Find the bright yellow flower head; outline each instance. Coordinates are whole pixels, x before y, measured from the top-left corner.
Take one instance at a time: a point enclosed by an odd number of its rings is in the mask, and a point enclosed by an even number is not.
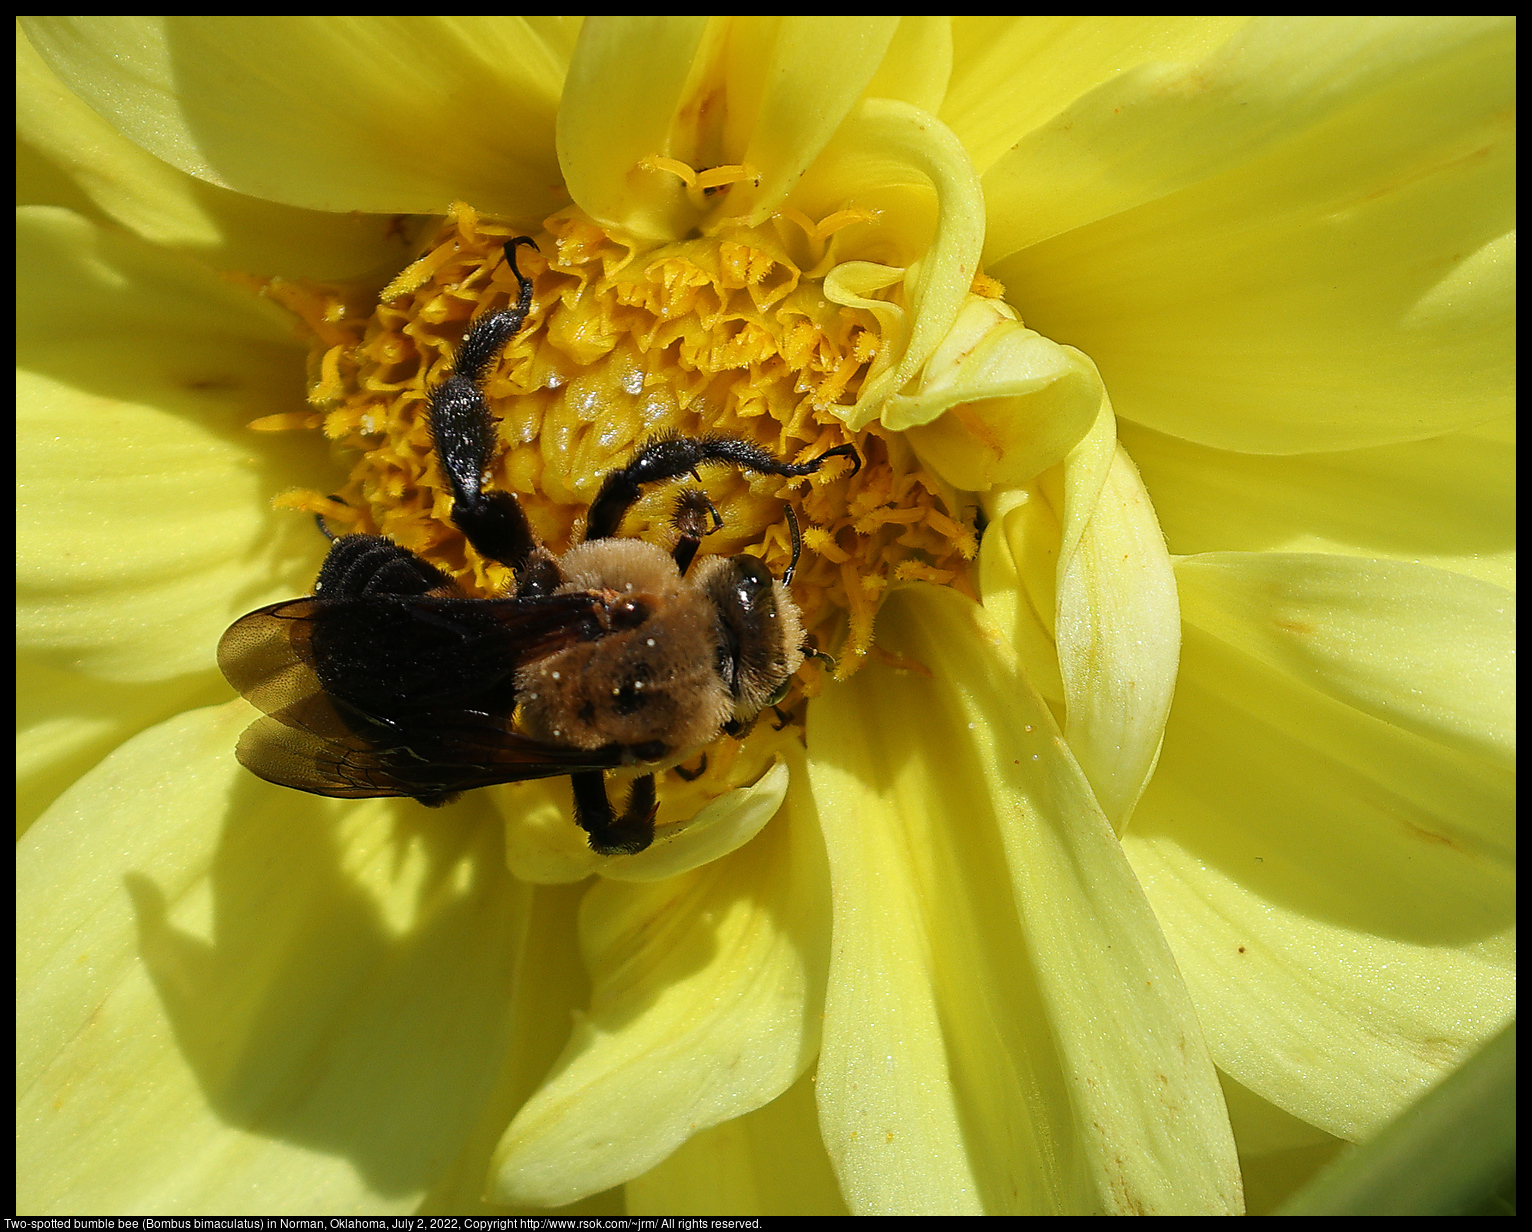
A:
[[[29,18],[19,28],[21,715],[18,1206],[25,1213],[388,1213],[1215,1214],[1268,1210],[1345,1141],[1365,1141],[1510,1018],[1513,920],[1510,433],[1514,27],[1506,19],[651,18],[204,18]],[[806,529],[793,591],[837,671],[803,670],[783,724],[712,746],[705,776],[662,775],[662,839],[650,852],[606,859],[585,847],[561,781],[495,786],[433,813],[410,801],[333,802],[258,783],[230,755],[250,708],[228,700],[212,649],[232,619],[310,588],[325,546],[301,508],[411,547],[486,595],[509,580],[450,528],[420,410],[472,317],[506,302],[501,245],[533,234],[534,313],[486,385],[500,433],[491,486],[518,493],[538,534],[562,552],[602,476],[656,430],[729,431],[794,460],[854,441],[864,468],[790,481],[727,474],[707,482],[725,525],[703,551],[758,553],[778,576],[790,555],[784,505]],[[664,543],[670,491],[639,504],[625,529]]]

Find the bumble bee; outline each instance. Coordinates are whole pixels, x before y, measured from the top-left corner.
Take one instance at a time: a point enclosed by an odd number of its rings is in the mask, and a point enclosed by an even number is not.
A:
[[[536,538],[515,495],[481,486],[495,447],[494,423],[481,387],[503,346],[519,332],[530,310],[532,285],[515,264],[516,238],[504,250],[520,292],[514,307],[485,315],[469,329],[457,353],[454,371],[428,397],[429,434],[452,494],[451,520],[480,554],[515,571],[512,593],[493,599],[473,599],[434,565],[383,537],[356,534],[335,538],[310,596],[266,606],[237,620],[219,641],[218,664],[229,682],[264,713],[241,735],[238,761],[266,781],[332,798],[409,797],[435,807],[472,788],[564,774],[572,780],[576,820],[598,854],[638,853],[652,843],[656,800],[653,771],[678,765],[721,734],[742,735],[762,709],[779,701],[808,654],[799,611],[787,588],[801,543],[789,509],[794,562],[778,580],[752,555],[696,557],[702,537],[723,523],[703,492],[690,488],[678,496],[674,521],[680,536],[672,551],[616,533],[646,484],[677,479],[709,463],[791,478],[815,473],[832,457],[846,457],[856,474],[862,459],[846,444],[799,465],[780,461],[753,443],[723,435],[656,437],[605,478],[588,510],[584,541],[557,558]],[[620,814],[607,797],[604,771],[640,766]]]

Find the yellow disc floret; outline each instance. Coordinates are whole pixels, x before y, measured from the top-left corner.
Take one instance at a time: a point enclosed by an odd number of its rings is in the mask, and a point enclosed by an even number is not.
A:
[[[865,463],[854,476],[843,466],[797,480],[719,469],[699,476],[723,524],[703,542],[702,552],[759,554],[776,577],[792,557],[786,505],[797,511],[805,549],[791,584],[810,639],[838,659],[837,677],[851,674],[871,649],[876,608],[889,583],[913,578],[966,587],[965,563],[976,552],[971,510],[951,508],[951,493],[921,469],[907,445],[875,424],[851,434],[844,419],[884,341],[873,313],[830,302],[816,276],[835,219],[815,223],[791,211],[756,227],[724,223],[713,235],[641,250],[569,208],[548,218],[518,260],[535,287],[531,315],[483,384],[502,446],[486,485],[516,493],[536,533],[558,554],[580,540],[584,512],[603,478],[653,434],[720,432],[753,440],[783,461],[801,462],[851,441]],[[320,425],[350,465],[349,480],[333,495],[294,491],[280,503],[322,514],[346,531],[384,534],[450,573],[472,594],[502,594],[512,581],[505,567],[479,557],[449,520],[451,498],[434,461],[426,415],[429,392],[445,375],[471,321],[514,300],[517,289],[502,248],[524,229],[458,204],[415,260],[369,306],[354,288],[271,283],[266,291],[300,314],[314,334],[308,415],[278,415],[255,426],[275,430]],[[621,532],[670,546],[674,491],[648,492],[626,518]],[[802,693],[820,691],[818,664],[799,673]],[[709,779],[739,754],[719,748]]]

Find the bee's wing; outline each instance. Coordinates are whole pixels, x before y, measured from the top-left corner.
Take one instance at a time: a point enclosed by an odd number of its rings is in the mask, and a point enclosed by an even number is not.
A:
[[[246,729],[236,750],[241,763],[267,781],[332,797],[403,795],[436,799],[472,787],[616,766],[622,759],[615,747],[583,751],[535,741],[511,730],[516,668],[604,632],[598,597],[578,593],[530,599],[476,600],[375,595],[333,600],[311,598],[286,601],[251,613],[232,625],[219,643],[218,664],[232,685],[267,715]]]
[[[480,723],[465,722],[464,714],[422,715],[419,726],[398,731],[395,744],[377,745],[348,731],[339,736],[324,736],[266,715],[252,723],[241,736],[235,753],[242,765],[267,781],[320,795],[341,798],[409,796],[431,803],[443,802],[458,792],[478,787],[591,770],[611,769],[623,763],[615,745],[589,751],[537,742],[490,722],[486,716],[465,716]]]
[[[413,712],[464,706],[486,709],[489,691],[501,688],[520,667],[578,642],[596,640],[607,632],[601,599],[587,591],[528,599],[479,600],[379,594],[340,599],[304,598],[274,604],[241,617],[224,634],[217,649],[220,669],[234,687],[266,714],[280,715],[298,695],[308,692],[307,681],[294,678],[305,668],[319,679],[321,687],[366,713],[391,721]]]

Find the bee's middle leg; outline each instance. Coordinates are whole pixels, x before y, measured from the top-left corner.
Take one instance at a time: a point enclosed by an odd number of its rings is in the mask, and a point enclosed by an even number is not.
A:
[[[647,848],[653,842],[655,814],[657,809],[654,775],[643,775],[633,780],[622,816],[615,815],[608,797],[603,773],[599,771],[581,771],[570,776],[573,789],[576,822],[587,832],[590,848],[601,855],[634,854]]]

